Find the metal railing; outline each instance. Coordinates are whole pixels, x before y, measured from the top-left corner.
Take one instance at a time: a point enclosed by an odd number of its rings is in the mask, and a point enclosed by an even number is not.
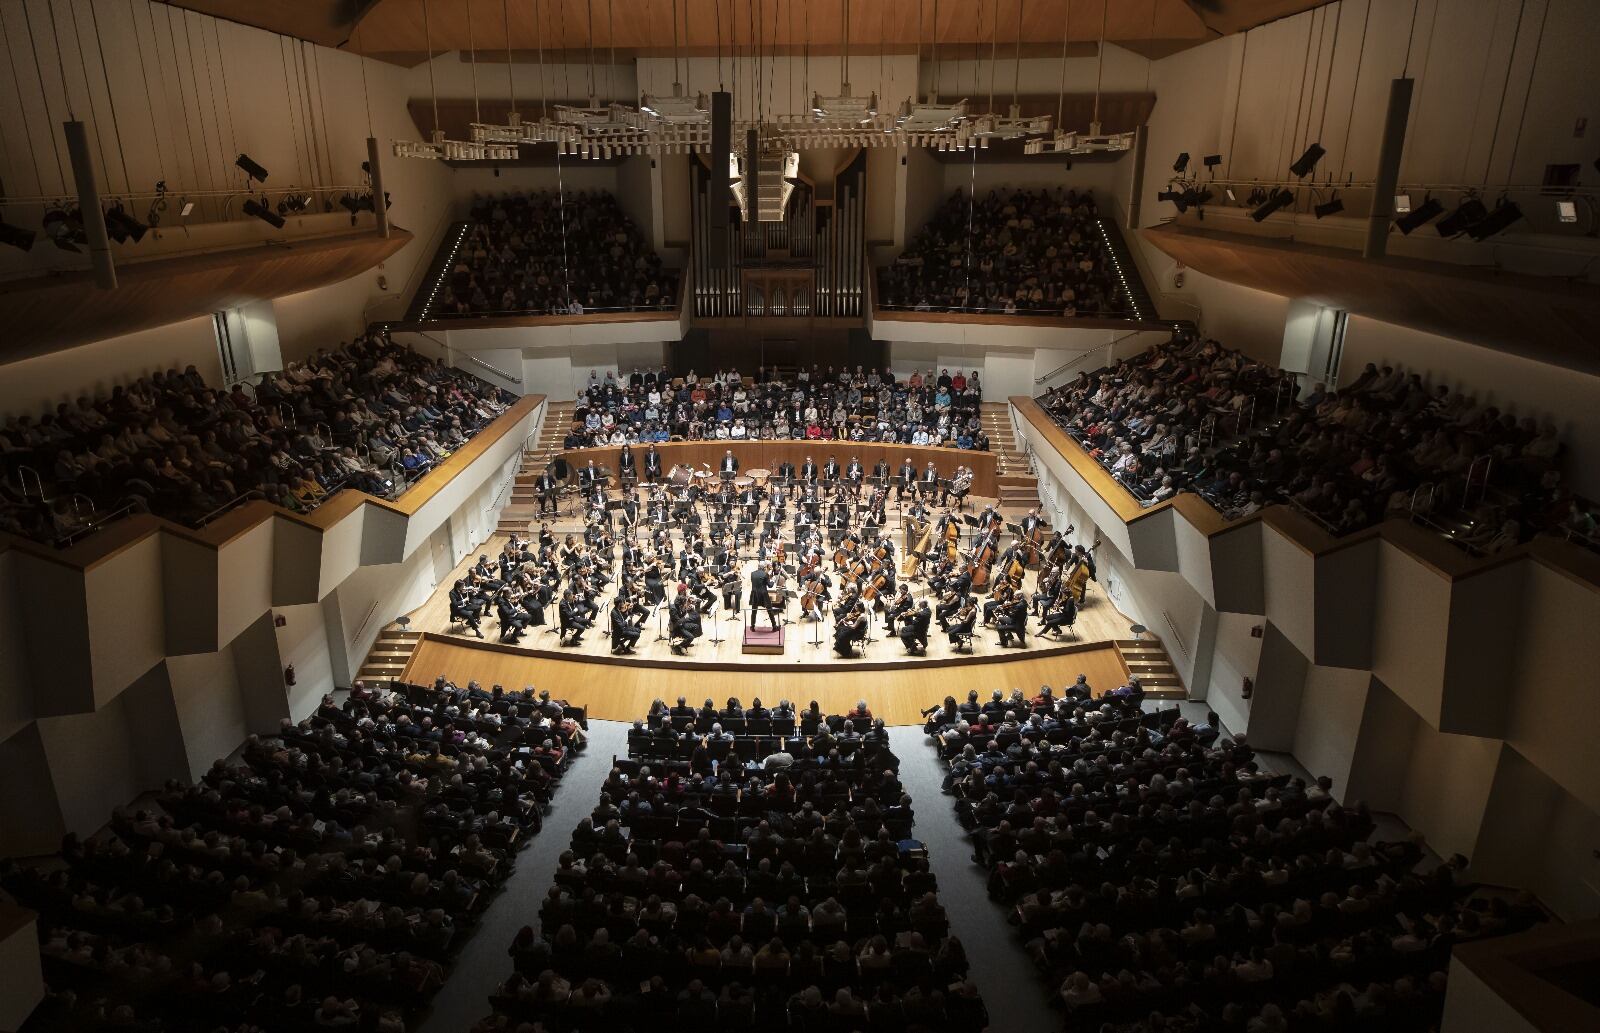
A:
[[[197,523],[196,527],[204,527],[217,518],[249,501],[266,498],[265,493],[260,489],[251,489],[240,494],[202,517]]]
[[[463,353],[465,357],[471,362],[489,371],[499,377],[520,387],[522,383],[521,378],[512,375],[481,359],[474,355]]]

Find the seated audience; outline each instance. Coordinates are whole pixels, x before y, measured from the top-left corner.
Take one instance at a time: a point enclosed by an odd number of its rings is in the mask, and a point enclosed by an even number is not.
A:
[[[913,815],[882,726],[862,703],[860,720],[822,715],[814,703],[797,717],[791,704],[691,708],[682,698],[674,708],[659,700],[629,732],[629,752],[607,776],[599,805],[580,821],[539,912],[539,934],[526,930],[512,946],[515,970],[490,999],[496,1012],[473,1028],[480,1033],[526,1029],[941,1030],[978,1033],[988,1016],[968,977],[968,960],[939,903],[924,848],[910,837]]]
[[[1437,527],[1463,546],[1485,555],[1500,552],[1543,531],[1584,541],[1572,532],[1588,508],[1560,488],[1561,447],[1553,425],[1504,413],[1439,385],[1430,388],[1416,375],[1370,364],[1361,376],[1335,393],[1318,384],[1303,398],[1295,378],[1209,340],[1180,338],[1051,390],[1039,400],[1048,413],[1147,507],[1185,491],[1198,493],[1229,519],[1244,518],[1271,504],[1291,504],[1337,536],[1359,531],[1392,516],[1411,516]],[[1472,508],[1452,510],[1463,497],[1475,500]]]
[[[122,511],[148,512],[190,527],[247,498],[262,499],[295,512],[309,512],[344,487],[391,499],[502,413],[514,398],[497,388],[380,336],[370,335],[263,376],[251,391],[240,383],[226,391],[207,386],[195,367],[150,374],[92,401],[86,395],[39,416],[15,415],[0,426],[0,531],[57,542]]]
[[[1090,700],[1085,687],[1058,698],[1046,690],[1029,701],[1014,691],[1004,716],[950,699],[931,709],[925,729],[949,768],[945,786],[989,876],[989,895],[1004,907],[1072,1030],[1099,1033],[1176,1033],[1180,1031],[1399,1030],[1438,1028],[1451,946],[1465,939],[1521,931],[1544,917],[1532,902],[1468,898],[1459,857],[1428,870],[1420,840],[1372,844],[1373,821],[1364,805],[1335,803],[1329,781],[1267,775],[1244,740],[1199,734],[1173,710],[1145,713],[1136,685]]]
[[[581,314],[586,311],[672,309],[676,274],[663,270],[661,262],[612,194],[582,191],[566,195],[543,191],[530,194],[504,194],[499,197],[473,196],[470,226],[444,282],[444,290],[430,316],[441,318],[502,314]]]
[[[1044,315],[1126,317],[1129,306],[1111,271],[1092,193],[1059,188],[1052,190],[995,189],[976,201],[968,191],[955,190],[897,259],[879,273],[880,300],[884,307]]]
[[[247,1015],[253,1030],[352,1027],[397,1033],[413,1028],[495,889],[507,878],[581,738],[581,714],[545,697],[440,681],[433,686],[356,687],[341,706],[327,696],[311,718],[283,724],[276,736],[249,737],[235,762],[218,761],[193,786],[172,782],[136,807],[116,809],[106,830],[87,841],[67,836],[58,862],[40,866],[0,863],[0,888],[38,913],[48,997],[27,1024],[30,1030],[134,1029],[151,1033],[237,1029]]]
[[[563,442],[565,449],[684,440],[801,440],[883,442],[987,450],[990,442],[981,420],[982,386],[977,372],[919,370],[903,382],[890,371],[827,367],[826,371],[815,365],[790,380],[780,378],[776,370],[760,369],[749,385],[736,370],[719,370],[713,378],[691,372],[675,379],[665,370],[633,370],[622,384],[610,374],[592,373],[575,411],[573,425]]]

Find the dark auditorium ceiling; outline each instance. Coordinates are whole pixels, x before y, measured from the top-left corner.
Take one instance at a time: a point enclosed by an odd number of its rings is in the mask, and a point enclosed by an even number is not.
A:
[[[177,6],[407,65],[419,62],[432,44],[433,51],[466,50],[471,43],[483,57],[508,49],[505,12],[510,16],[509,48],[516,52],[589,51],[591,11],[594,47],[622,49],[631,55],[671,53],[673,0],[425,0],[419,0],[173,0]],[[989,43],[998,24],[1000,44],[1017,39],[1019,7],[1024,11],[1022,34],[1026,52],[1042,57],[1058,52],[1065,32],[1073,42],[1093,42],[1104,32],[1109,41],[1150,57],[1158,57],[1324,5],[1331,0],[1032,0],[1024,5],[1014,0],[944,0],[934,27],[934,0],[855,0],[850,5],[850,37],[852,53],[905,52],[936,39],[940,47]],[[751,10],[764,50],[797,51],[808,43],[816,53],[836,52],[843,39],[842,0],[751,0],[750,4],[717,0],[679,0],[681,41],[692,53],[712,54],[718,46],[717,10],[723,11],[723,46],[730,35],[743,48],[753,39]]]

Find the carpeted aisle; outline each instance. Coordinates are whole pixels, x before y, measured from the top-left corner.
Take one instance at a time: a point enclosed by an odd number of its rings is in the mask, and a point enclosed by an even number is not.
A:
[[[890,730],[892,748],[901,761],[900,778],[911,797],[917,817],[913,834],[925,844],[938,884],[938,891],[954,933],[961,939],[969,959],[972,974],[990,1014],[990,1030],[1008,1033],[1051,1033],[1061,1027],[1062,1019],[1048,1004],[1045,989],[1004,914],[985,892],[987,870],[973,863],[971,847],[954,814],[951,799],[940,791],[945,771],[919,727],[895,727]]]
[[[434,1000],[420,1033],[462,1033],[490,1012],[489,995],[513,970],[507,951],[517,931],[525,925],[536,924],[537,910],[551,884],[559,854],[570,846],[572,829],[599,801],[600,788],[610,770],[612,757],[626,751],[626,723],[591,720],[587,748],[567,771],[556,790],[542,830],[518,856],[515,871],[492,902],[455,964],[451,976]]]

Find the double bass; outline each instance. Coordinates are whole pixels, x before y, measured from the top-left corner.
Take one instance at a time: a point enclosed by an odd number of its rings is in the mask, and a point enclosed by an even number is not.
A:
[[[973,577],[972,583],[975,589],[985,587],[989,582],[991,566],[997,555],[994,531],[987,531],[981,535],[972,555]]]

